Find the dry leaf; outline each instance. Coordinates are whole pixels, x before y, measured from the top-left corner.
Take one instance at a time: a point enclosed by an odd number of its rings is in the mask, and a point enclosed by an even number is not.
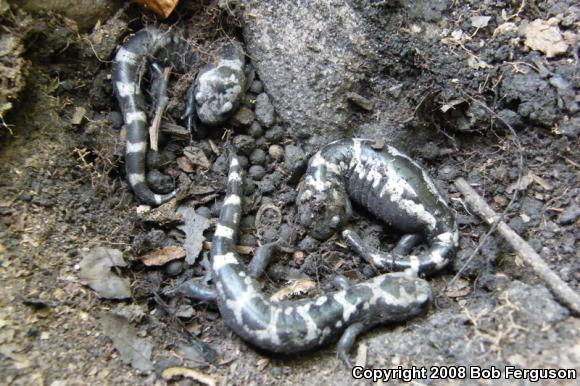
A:
[[[186,256],[186,252],[184,248],[179,246],[170,246],[165,248],[159,249],[139,257],[140,260],[142,260],[143,264],[147,266],[161,266],[171,261],[176,260],[182,258]]]
[[[241,245],[236,245],[235,248],[236,252],[243,255],[248,255],[253,254],[256,248],[251,246]],[[211,250],[212,244],[212,242],[208,241],[204,241],[203,244],[203,248],[206,250]]]
[[[472,26],[476,28],[482,28],[486,27],[491,19],[491,16],[472,16],[470,19]]]
[[[128,264],[123,260],[123,255],[121,251],[104,247],[97,247],[83,254],[83,260],[79,263],[80,268],[79,277],[83,282],[97,292],[100,297],[110,299],[125,299],[131,297],[131,293],[129,280],[118,276],[111,271],[111,267],[124,267]]]
[[[140,4],[143,8],[148,9],[154,12],[163,18],[167,18],[172,12],[178,4],[179,0],[134,0],[136,3]]]
[[[270,359],[266,358],[262,358],[257,361],[257,367],[259,371],[263,371],[268,365],[270,363]]]
[[[278,291],[272,295],[270,299],[273,301],[279,301],[298,295],[305,294],[316,287],[316,282],[309,279],[300,279],[295,281],[289,286],[283,288]]]
[[[466,280],[462,279],[457,279],[459,280],[454,281],[451,285],[446,288],[445,293],[448,297],[452,298],[463,297],[467,296],[471,291],[470,283]]]
[[[527,188],[533,180],[533,175],[530,171],[529,173],[521,177],[521,178],[518,185],[517,181],[511,184],[506,188],[506,193],[510,194],[515,190],[523,190],[527,189]]]
[[[568,44],[564,40],[558,27],[549,25],[545,20],[537,19],[527,25],[524,32],[526,37],[525,44],[532,49],[540,51],[546,54],[547,57],[550,58],[566,52],[568,48]]]
[[[544,190],[552,190],[552,186],[544,179],[534,174],[532,174],[532,179],[533,177],[534,182],[541,186]]]
[[[210,221],[206,217],[196,214],[193,208],[183,206],[178,209],[178,213],[182,215],[184,219],[184,225],[179,227],[179,228],[185,232],[186,238],[184,244],[186,252],[186,262],[191,265],[193,265],[197,259],[203,247],[203,243],[205,240],[203,233],[210,225]]]
[[[186,173],[190,173],[194,172],[194,168],[192,162],[186,157],[185,156],[177,158],[177,164],[180,169],[184,172]]]
[[[208,386],[213,386],[217,385],[217,380],[212,377],[195,370],[189,368],[181,367],[171,367],[164,370],[161,375],[164,380],[168,381],[173,379],[177,377],[187,377],[199,382]]]
[[[151,371],[153,367],[151,360],[152,345],[148,340],[137,337],[137,331],[129,322],[125,317],[109,313],[103,313],[100,316],[102,326],[105,333],[113,342],[114,347],[119,353],[123,362],[129,364],[136,369],[144,373]]]
[[[211,165],[205,154],[201,148],[193,146],[189,146],[184,148],[183,152],[185,157],[187,157],[192,164],[200,166],[206,169],[210,169]]]

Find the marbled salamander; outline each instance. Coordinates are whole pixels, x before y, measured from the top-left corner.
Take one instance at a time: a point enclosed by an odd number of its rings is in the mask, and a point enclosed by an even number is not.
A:
[[[226,324],[243,339],[254,345],[271,352],[288,354],[308,350],[325,344],[336,337],[341,336],[338,346],[339,355],[344,362],[349,364],[348,353],[360,333],[378,324],[405,320],[420,313],[431,299],[431,289],[427,282],[415,276],[404,273],[393,273],[380,275],[365,282],[349,285],[343,282],[341,290],[314,298],[292,301],[273,302],[261,293],[259,284],[248,273],[234,249],[241,216],[242,177],[237,157],[233,156],[230,165],[226,196],[212,243],[212,262],[213,278],[217,291],[215,296],[221,314]]]
[[[391,254],[374,252],[364,244],[360,236],[350,229],[343,230],[342,234],[354,250],[377,269],[402,270],[410,269],[418,273],[431,274],[447,264],[455,251],[458,239],[458,231],[454,215],[424,170],[410,158],[391,146],[375,146],[374,141],[362,139],[342,139],[326,145],[309,160],[308,169],[297,198],[298,211],[301,224],[307,228],[312,236],[319,239],[328,238],[347,223],[352,212],[350,199],[363,206],[382,221],[405,233]],[[429,241],[430,249],[418,256],[407,256],[421,240]]]
[[[161,75],[160,62],[167,62],[177,72],[185,72],[197,62],[197,55],[191,49],[187,40],[170,31],[164,31],[154,27],[146,27],[136,33],[119,48],[114,59],[112,73],[113,88],[117,97],[127,128],[126,159],[126,172],[129,184],[140,201],[152,205],[159,205],[175,197],[176,191],[166,194],[155,194],[147,185],[145,175],[148,131],[145,99],[141,89],[140,82],[149,63],[154,71],[152,77],[152,96],[155,103],[166,96],[167,86]],[[208,65],[200,74],[188,92],[186,111],[183,118],[187,120],[187,125],[190,130],[194,123],[194,114],[205,124],[215,125],[223,122],[235,112],[244,90],[245,80],[244,68],[245,56],[239,45],[231,43],[225,45],[222,50],[222,55],[217,65]]]

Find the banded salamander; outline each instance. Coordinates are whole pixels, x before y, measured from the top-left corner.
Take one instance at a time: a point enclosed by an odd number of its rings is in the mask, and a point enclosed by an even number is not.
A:
[[[458,231],[454,215],[428,175],[417,163],[393,147],[385,145],[377,145],[373,140],[359,139],[343,139],[331,143],[323,147],[309,160],[307,172],[297,197],[299,222],[306,227],[313,238],[326,239],[346,225],[352,213],[351,199],[368,210],[379,219],[405,233],[391,253],[375,252],[365,244],[357,233],[347,228],[341,233],[353,250],[378,269],[400,271],[409,269],[419,274],[432,274],[446,265],[454,253],[458,243]],[[431,244],[427,251],[418,256],[408,255],[422,240]]]
[[[170,65],[175,72],[186,73],[198,60],[197,54],[191,50],[189,42],[181,36],[171,31],[164,31],[155,27],[146,27],[136,33],[120,47],[114,58],[112,72],[113,88],[122,112],[127,129],[127,135],[125,165],[128,182],[139,200],[150,205],[159,205],[175,197],[176,191],[166,194],[156,194],[147,185],[145,172],[146,164],[148,128],[147,123],[146,104],[140,83],[147,67],[151,67],[151,94],[153,103],[157,104],[167,96],[167,81],[163,76],[163,65]],[[206,65],[188,91],[185,115],[181,118],[186,119],[188,130],[193,128],[196,116],[203,124],[212,126],[225,122],[236,110],[245,89],[245,75],[244,71],[245,55],[238,43],[228,43],[223,46],[217,64]]]
[[[421,278],[405,273],[392,273],[380,275],[367,281],[351,285],[345,280],[337,282],[340,290],[310,299],[274,302],[268,299],[260,290],[260,286],[240,261],[234,248],[241,217],[242,172],[236,155],[231,160],[227,184],[227,192],[212,243],[212,272],[217,291],[204,299],[215,298],[224,321],[234,332],[248,342],[267,351],[286,354],[299,352],[319,347],[340,336],[338,351],[340,358],[349,366],[348,354],[358,335],[376,325],[391,322],[403,321],[420,313],[430,301],[431,291],[429,284]]]

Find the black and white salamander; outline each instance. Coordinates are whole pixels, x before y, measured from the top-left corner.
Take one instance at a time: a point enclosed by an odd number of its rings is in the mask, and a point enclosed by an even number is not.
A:
[[[141,80],[148,65],[152,66],[152,99],[158,103],[160,99],[166,97],[167,85],[161,74],[160,64],[170,64],[176,72],[186,72],[197,60],[197,56],[191,49],[186,39],[172,32],[153,27],[146,27],[136,33],[119,48],[114,59],[112,73],[113,88],[117,97],[127,128],[126,157],[125,161],[127,178],[132,189],[140,201],[152,205],[159,205],[175,197],[176,191],[166,194],[156,194],[148,187],[145,176],[148,130],[145,98],[141,89]],[[194,113],[203,124],[213,125],[222,123],[234,113],[244,90],[245,80],[244,67],[245,59],[244,54],[239,45],[232,43],[224,46],[220,60],[215,66],[209,65],[203,70],[189,89],[184,117],[187,121],[187,126],[191,129]]]
[[[419,274],[431,274],[445,266],[455,252],[458,240],[458,232],[455,217],[425,171],[414,161],[393,147],[385,145],[376,145],[374,141],[362,139],[344,139],[330,143],[318,151],[309,161],[307,172],[297,198],[299,220],[314,238],[325,239],[343,228],[352,213],[351,199],[365,208],[379,219],[399,230],[405,234],[391,253],[379,253],[366,246],[359,235],[351,229],[342,230],[342,234],[353,249],[376,268],[400,271],[409,269]],[[430,244],[429,249],[418,256],[408,255],[416,245],[425,240]]]
[[[221,314],[226,324],[237,334],[250,343],[267,351],[288,354],[304,351],[323,345],[340,336],[338,347],[339,357],[349,365],[348,353],[360,333],[376,325],[390,322],[403,321],[422,312],[431,299],[431,290],[428,283],[415,275],[401,272],[380,275],[364,282],[350,285],[344,280],[339,283],[341,290],[309,299],[274,302],[268,299],[260,290],[260,286],[241,262],[234,249],[242,211],[241,203],[242,185],[241,169],[237,157],[233,156],[230,164],[226,195],[212,243],[212,269],[216,292],[202,292],[200,298],[216,300]]]

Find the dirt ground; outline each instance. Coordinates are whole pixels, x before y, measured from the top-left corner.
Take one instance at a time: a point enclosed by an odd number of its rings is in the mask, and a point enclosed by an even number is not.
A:
[[[144,213],[124,180],[122,124],[109,79],[111,57],[119,41],[153,19],[132,7],[105,22],[93,33],[78,33],[73,22],[51,13],[29,15],[16,10],[2,16],[5,31],[17,41],[14,56],[25,59],[25,85],[0,129],[0,276],[3,286],[0,302],[0,380],[13,385],[166,384],[161,373],[172,366],[196,369],[219,384],[358,384],[337,358],[334,346],[292,357],[273,357],[245,344],[222,323],[216,306],[161,296],[162,291],[192,277],[203,277],[205,250],[193,266],[178,260],[162,266],[145,266],[139,257],[164,247],[182,245],[185,237],[174,221],[154,210]],[[402,11],[373,2],[372,7],[353,0],[353,7],[374,24],[378,55],[368,59],[368,66],[383,69],[376,82],[367,88],[385,94],[384,102],[374,105],[375,111],[390,111],[396,125],[409,134],[400,146],[426,167],[457,213],[461,234],[459,251],[451,267],[430,279],[436,299],[426,314],[401,324],[376,328],[360,338],[354,357],[367,367],[388,368],[419,366],[544,367],[580,369],[580,323],[552,295],[500,238],[491,235],[479,254],[471,255],[488,228],[467,210],[452,182],[462,175],[500,213],[516,189],[520,193],[506,220],[574,290],[580,289],[579,219],[578,84],[578,10],[568,1],[528,2],[490,1],[475,6],[473,2],[429,2],[432,6],[405,13],[397,25],[389,21]],[[349,250],[338,235],[322,243],[307,237],[295,219],[296,165],[328,138],[292,132],[284,120],[258,130],[254,120],[239,116],[201,141],[168,135],[162,142],[160,170],[171,177],[156,176],[155,187],[171,189],[175,181],[196,186],[188,204],[212,219],[218,216],[225,180],[224,148],[233,143],[251,168],[245,181],[244,218],[239,244],[252,247],[283,237],[294,246],[294,253],[282,254],[269,270],[263,286],[270,293],[296,282],[315,282],[315,287],[306,296],[327,291],[335,273],[360,281],[376,273]],[[130,280],[132,297],[126,300],[103,300],[79,279],[79,265],[85,253],[98,245],[120,250],[129,265],[114,272]],[[243,39],[241,17],[217,9],[214,2],[206,2],[167,21],[185,27],[200,51],[210,52],[214,41],[227,36]],[[152,344],[151,369],[143,372],[131,366],[113,342],[106,326],[112,315],[121,315],[135,328],[136,336]],[[558,29],[568,49],[553,55],[528,48],[521,27],[538,19]],[[399,236],[365,212],[359,209],[354,224],[370,244],[389,249]],[[360,106],[353,106],[350,123],[361,127],[353,134],[382,138],[379,127]],[[178,125],[184,87],[177,81],[166,119]],[[210,163],[205,166],[181,164],[185,145],[201,149]],[[409,34],[413,29],[441,25],[443,20],[449,31],[447,38],[435,40],[428,34]],[[244,108],[253,115],[260,90],[256,71]],[[202,341],[218,353],[210,364],[192,348],[192,340]],[[168,383],[183,385],[198,384],[193,379],[178,377]],[[399,79],[403,91],[389,83],[386,79]],[[517,165],[520,153],[525,161],[523,170]],[[487,102],[489,111],[481,107],[474,99]],[[212,224],[203,235],[211,241]],[[471,18],[475,15],[491,16],[488,20]],[[519,174],[523,176],[520,186],[514,186]],[[496,28],[511,21],[505,31]]]

